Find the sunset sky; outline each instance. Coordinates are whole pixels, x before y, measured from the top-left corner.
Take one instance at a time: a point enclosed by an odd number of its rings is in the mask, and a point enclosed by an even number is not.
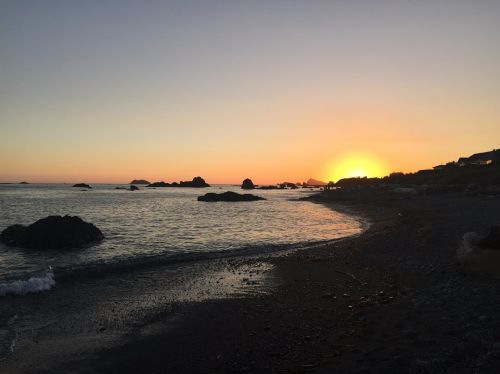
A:
[[[135,178],[170,181],[202,176],[210,183],[238,183],[248,176],[259,184],[316,179],[332,180],[361,171],[373,176],[395,171],[413,171],[500,146],[500,1],[209,1],[4,1],[0,1],[0,182],[127,182]]]

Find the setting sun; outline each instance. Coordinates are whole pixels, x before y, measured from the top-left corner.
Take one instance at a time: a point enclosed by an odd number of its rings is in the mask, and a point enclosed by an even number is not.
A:
[[[327,166],[324,173],[326,179],[333,181],[337,181],[342,178],[361,177],[380,177],[388,174],[389,169],[385,163],[373,155],[361,154],[351,154],[342,156],[331,161]]]

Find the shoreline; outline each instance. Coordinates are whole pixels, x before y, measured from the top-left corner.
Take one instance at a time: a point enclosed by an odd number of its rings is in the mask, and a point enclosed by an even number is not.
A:
[[[173,314],[177,320],[173,326],[167,314],[157,313],[154,321],[144,327],[149,333],[129,336],[125,344],[93,352],[83,357],[62,362],[59,368],[71,372],[216,372],[416,372],[498,372],[500,354],[498,321],[500,294],[499,282],[465,277],[457,272],[454,263],[454,251],[463,232],[482,230],[499,218],[500,199],[482,200],[453,195],[439,196],[404,196],[387,193],[343,192],[315,194],[312,200],[366,219],[370,222],[369,228],[360,235],[343,239],[313,248],[298,250],[279,256],[262,256],[258,259],[218,261],[221,268],[230,268],[235,275],[245,266],[271,266],[264,273],[266,280],[255,287],[264,291],[185,304]]]
[[[498,372],[498,363],[494,336],[499,308],[498,282],[464,277],[455,270],[454,259],[455,248],[462,232],[486,227],[497,214],[500,203],[498,199],[488,201],[468,199],[461,196],[402,196],[390,194],[356,193],[316,195],[322,202],[339,204],[371,220],[371,227],[360,236],[339,241],[325,247],[297,252],[270,260],[280,284],[271,294],[255,297],[210,301],[194,306],[175,329],[101,353],[98,357],[97,372],[111,372],[123,369],[177,372],[410,372],[470,372],[478,369],[482,372]]]
[[[227,298],[240,298],[270,292],[273,282],[271,258],[282,256],[297,250],[325,245],[340,239],[331,239],[325,242],[298,243],[291,245],[274,246],[272,251],[264,252],[253,247],[237,253],[215,253],[186,261],[148,265],[134,264],[130,272],[119,271],[105,274],[101,271],[80,275],[81,271],[63,274],[56,269],[55,276],[57,283],[51,290],[21,296],[8,294],[2,298],[8,307],[0,311],[0,320],[13,320],[1,330],[3,339],[0,349],[0,371],[17,372],[48,372],[77,358],[86,358],[92,351],[108,349],[162,331],[176,323],[191,308],[188,304]],[[59,352],[53,351],[59,345]],[[121,310],[117,311],[117,304]]]

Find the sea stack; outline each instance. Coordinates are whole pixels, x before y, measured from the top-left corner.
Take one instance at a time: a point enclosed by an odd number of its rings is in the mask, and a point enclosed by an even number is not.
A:
[[[255,186],[252,180],[248,178],[242,182],[241,188],[243,189],[250,190],[255,188]]]

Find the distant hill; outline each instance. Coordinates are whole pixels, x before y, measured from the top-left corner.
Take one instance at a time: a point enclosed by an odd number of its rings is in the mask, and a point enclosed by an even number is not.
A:
[[[310,178],[306,181],[306,185],[311,186],[323,186],[328,184],[322,181],[313,179],[314,178]]]

